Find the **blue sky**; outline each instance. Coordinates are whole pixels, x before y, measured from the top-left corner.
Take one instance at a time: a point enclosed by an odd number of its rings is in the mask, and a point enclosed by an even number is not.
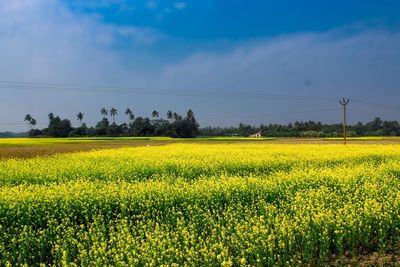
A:
[[[251,124],[282,123],[298,120],[318,120],[324,122],[339,122],[341,117],[337,99],[344,96],[357,100],[400,107],[400,1],[389,0],[317,1],[208,0],[144,1],[114,0],[0,0],[0,89],[2,93],[0,104],[7,112],[0,113],[0,130],[25,130],[23,116],[28,112],[38,119],[40,127],[46,127],[47,113],[52,112],[71,119],[76,125],[75,114],[80,111],[85,113],[87,122],[92,125],[99,119],[99,108],[115,106],[120,112],[118,120],[124,122],[123,110],[130,106],[137,115],[148,116],[154,108],[165,114],[168,109],[183,113],[190,107],[194,110],[202,126],[212,125],[231,126],[242,122]],[[350,102],[349,122],[366,121],[378,116],[389,120],[400,119],[400,110]],[[111,88],[124,87],[132,93],[90,92],[82,85],[92,85]],[[60,84],[76,85],[68,90],[61,89]],[[59,84],[49,89],[44,83]],[[21,87],[21,82],[30,84],[27,89]]]
[[[198,41],[205,41],[222,39],[241,40],[251,38],[273,36],[290,33],[314,31],[325,31],[336,27],[359,22],[368,22],[372,23],[381,22],[388,26],[398,23],[398,16],[400,5],[399,1],[393,0],[374,1],[356,0],[350,1],[340,0],[276,1],[254,0],[250,1],[236,0],[224,1],[218,0],[186,1],[102,1],[110,4],[81,4],[88,1],[69,0],[65,2],[75,11],[83,13],[95,13],[100,14],[105,22],[122,25],[134,25],[144,27],[153,27],[170,36],[187,40]]]

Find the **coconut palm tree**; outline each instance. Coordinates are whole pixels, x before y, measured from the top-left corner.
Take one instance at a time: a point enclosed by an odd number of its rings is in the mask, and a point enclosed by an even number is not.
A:
[[[30,114],[26,114],[25,117],[25,123],[26,121],[31,129],[31,122],[33,118],[32,117]]]
[[[168,120],[172,120],[173,116],[173,113],[170,109],[167,113],[167,116]]]
[[[132,112],[130,108],[127,108],[125,112],[125,113],[128,117],[131,113],[132,115]]]
[[[77,120],[81,121],[80,122],[81,128],[81,134],[83,138],[83,126],[82,121],[84,117],[84,113],[80,112],[75,116],[77,116]]]
[[[103,117],[107,117],[108,113],[108,110],[106,108],[102,108],[100,111],[101,115],[103,115]]]
[[[180,115],[175,112],[173,114],[173,118],[175,121],[179,121],[183,119],[182,118]]]
[[[125,112],[125,115],[127,115],[129,120],[132,121],[134,118],[132,110],[129,108],[127,108]],[[126,124],[129,125],[129,122]]]
[[[187,112],[187,119],[190,121],[195,122],[195,118],[194,113],[190,108]]]
[[[32,116],[30,114],[26,114],[25,117],[25,119],[23,119],[27,122],[30,122],[32,120]]]
[[[84,117],[84,113],[80,112],[75,116],[77,116],[77,120],[79,120],[81,125],[82,128],[82,121]]]
[[[115,117],[117,114],[117,108],[116,110],[113,106],[110,110],[110,116],[112,116],[113,120],[114,125],[115,123]]]
[[[159,112],[155,110],[152,112],[152,117],[154,118],[158,118],[159,116]]]
[[[33,118],[30,120],[31,129],[32,127],[32,130],[37,123],[37,120]]]

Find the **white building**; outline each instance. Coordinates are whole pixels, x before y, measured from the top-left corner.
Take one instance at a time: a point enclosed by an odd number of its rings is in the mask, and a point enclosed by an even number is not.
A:
[[[258,133],[255,133],[249,136],[249,137],[254,138],[261,138],[262,137],[262,133],[260,132],[256,132]]]

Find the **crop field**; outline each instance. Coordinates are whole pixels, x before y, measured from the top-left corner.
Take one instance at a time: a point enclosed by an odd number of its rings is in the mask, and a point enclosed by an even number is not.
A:
[[[0,146],[35,146],[46,145],[73,144],[95,143],[116,142],[143,141],[160,141],[164,142],[168,141],[172,142],[193,141],[199,142],[204,141],[267,141],[276,139],[274,138],[259,138],[237,137],[214,137],[206,138],[208,137],[198,138],[181,138],[159,137],[83,137],[81,138],[0,138]],[[380,140],[384,138],[379,138]]]
[[[276,140],[275,138],[251,138],[235,137],[185,138],[153,137],[85,137],[81,138],[0,138],[0,159],[13,158],[27,158],[39,156],[47,156],[55,154],[88,151],[109,148],[148,146],[158,146],[173,143],[236,143],[240,142],[251,143],[257,143],[270,142]]]
[[[149,137],[84,137],[82,138],[0,138],[0,159],[15,158],[29,158],[39,156],[47,156],[56,154],[97,150],[101,149],[127,147],[150,146],[159,146],[176,143],[205,144],[231,144],[244,143],[249,144],[253,143],[260,144],[343,144],[343,138],[272,138],[268,137],[260,138],[234,137],[212,137],[190,138]],[[356,138],[348,138],[348,142],[354,144],[400,144],[400,137],[358,137]]]
[[[170,143],[160,146],[126,147],[25,158],[6,158],[0,161],[0,265],[55,266],[149,266],[169,265],[176,266],[269,266],[340,265],[364,255],[391,255],[387,260],[393,262],[400,259],[393,251],[400,241],[400,145],[349,144],[345,146],[336,144],[202,143]]]

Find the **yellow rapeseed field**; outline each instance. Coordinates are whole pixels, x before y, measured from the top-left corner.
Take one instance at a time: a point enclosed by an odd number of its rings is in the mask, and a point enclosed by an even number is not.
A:
[[[162,265],[183,266],[226,266],[323,265],[329,263],[333,254],[339,257],[347,253],[356,254],[361,251],[385,251],[389,245],[399,243],[400,231],[400,145],[358,145],[200,144],[171,144],[166,146],[125,148],[66,154],[28,159],[8,159],[0,161],[0,265],[110,266],[157,266]]]

